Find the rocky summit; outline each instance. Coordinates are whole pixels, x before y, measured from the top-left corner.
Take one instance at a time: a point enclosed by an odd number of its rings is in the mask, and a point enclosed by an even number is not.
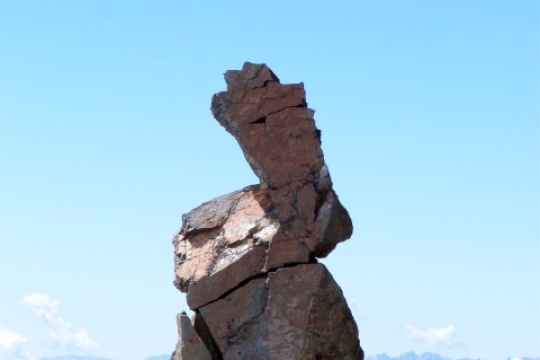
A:
[[[321,133],[315,126],[313,110],[307,107],[303,84],[281,84],[276,75],[264,64],[245,63],[241,71],[226,71],[227,91],[213,95],[211,109],[215,118],[237,141],[260,183],[207,201],[183,216],[181,230],[174,236],[175,286],[187,295],[187,304],[195,313],[191,320],[183,311],[178,317],[179,340],[171,360],[257,360],[363,360],[363,354],[358,337],[358,329],[340,288],[324,265],[317,263],[317,259],[329,255],[337,244],[351,237],[353,228],[348,212],[342,205],[332,187],[332,181],[321,150]]]

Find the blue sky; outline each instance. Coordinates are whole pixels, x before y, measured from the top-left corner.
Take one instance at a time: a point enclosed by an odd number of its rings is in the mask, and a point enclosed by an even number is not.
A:
[[[207,200],[257,182],[233,138],[213,119],[209,110],[211,95],[226,88],[222,76],[227,69],[240,69],[244,61],[267,63],[284,83],[303,82],[323,140],[323,149],[336,189],[355,224],[354,236],[324,260],[348,298],[359,326],[361,343],[367,354],[433,351],[452,358],[471,357],[491,360],[540,355],[539,136],[539,1],[339,1],[335,2],[277,1],[267,4],[251,1],[50,1],[22,0],[0,2],[1,87],[0,342],[4,357],[33,359],[64,354],[94,354],[118,360],[134,360],[171,352],[176,341],[175,314],[186,308],[184,296],[173,287],[172,236],[181,225],[181,215]]]

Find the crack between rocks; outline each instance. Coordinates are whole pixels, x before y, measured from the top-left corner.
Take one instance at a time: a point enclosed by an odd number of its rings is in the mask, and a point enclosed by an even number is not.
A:
[[[315,187],[315,183],[312,181],[310,181],[302,182],[306,178],[304,177],[296,179],[292,180],[291,180],[279,186],[273,186],[269,184],[268,186],[271,193],[276,191],[285,186],[289,186],[295,184],[293,183],[297,183],[301,182],[301,183],[301,185],[307,185],[308,183],[312,183]]]
[[[193,328],[207,349],[211,356],[213,360],[223,360],[223,356],[220,349],[202,315],[198,310],[195,310],[196,313],[195,324]]]
[[[262,86],[250,87],[248,87],[248,82],[257,78],[260,76],[264,68],[264,67],[265,66],[261,67],[253,77],[246,79],[243,89],[245,91],[250,89],[254,89],[267,87],[267,84],[270,82],[275,82],[277,81],[275,80],[266,80],[264,81]],[[270,71],[276,78],[278,77]],[[280,81],[278,80],[277,80],[278,83]]]
[[[257,89],[267,87],[268,83],[273,82],[279,82],[275,80],[265,80],[262,86],[250,87],[249,88],[246,86],[243,88],[246,90]],[[259,76],[261,71],[260,70],[258,75],[254,77],[249,79],[248,81],[252,80]],[[246,84],[247,86],[247,83]]]
[[[219,297],[197,308],[193,310],[197,312],[200,308],[205,307],[218,301],[223,299],[235,291],[244,286],[248,283],[255,279],[264,278],[268,276],[272,273],[274,273],[281,269],[289,268],[302,265],[311,264],[317,264],[318,262],[316,258],[311,259],[307,262],[300,262],[288,264],[285,264],[279,267],[272,268],[264,272],[253,275],[247,278],[234,287],[230,289],[225,292]]]
[[[306,108],[305,104],[299,104],[301,105],[287,106],[282,108],[278,110],[268,113],[265,115],[251,122],[242,125],[259,124],[265,124],[268,116],[281,112],[289,108]],[[240,130],[236,130],[235,133],[242,131]]]

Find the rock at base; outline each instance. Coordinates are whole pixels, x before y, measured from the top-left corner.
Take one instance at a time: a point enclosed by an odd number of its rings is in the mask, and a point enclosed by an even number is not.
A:
[[[357,326],[339,287],[323,264],[305,264],[280,269],[265,276],[252,280],[223,298],[199,309],[201,315],[224,360],[252,360],[256,359],[279,360],[336,360],[363,360],[363,354],[359,343]]]
[[[175,350],[172,355],[171,360],[212,360],[212,357],[208,349],[199,336],[192,325],[189,318],[185,312],[183,312],[177,315],[177,320],[179,339]]]

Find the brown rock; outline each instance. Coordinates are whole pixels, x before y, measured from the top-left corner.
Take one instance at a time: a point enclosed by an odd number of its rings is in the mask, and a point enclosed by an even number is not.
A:
[[[316,256],[324,256],[332,250],[340,239],[350,238],[352,227],[348,214],[331,191],[326,193],[326,198],[315,213],[317,194],[311,182],[295,189],[301,183],[296,183],[286,188],[282,187],[274,192],[274,198],[280,199],[280,204],[272,203],[269,190],[265,187],[256,185],[206,202],[183,217],[183,227],[174,239],[175,251],[175,284],[180,291],[188,292],[188,304],[193,310],[216,299],[242,282],[258,274],[289,264],[308,263]],[[289,204],[285,200],[293,194],[293,203]]]
[[[253,186],[215,199],[203,204],[183,217],[183,226],[173,241],[175,248],[175,284],[180,291],[188,292],[188,304],[192,310],[216,299],[243,281],[261,272],[266,262],[266,252],[270,242],[279,229],[279,222],[272,217],[272,213],[269,209],[270,202],[267,190],[259,186]]]
[[[266,248],[262,246],[253,246],[252,249],[236,261],[231,263],[228,267],[223,270],[216,273],[212,276],[207,276],[202,278],[198,281],[191,284],[187,297],[187,302],[190,309],[196,309],[212,301],[217,299],[230,290],[234,288],[243,281],[252,277],[260,273],[265,263],[266,255]]]
[[[273,204],[275,215],[279,220],[280,230],[270,245],[265,271],[287,264],[302,263],[316,256],[325,256],[334,248],[337,243],[350,237],[352,233],[352,224],[345,209],[341,205],[332,189],[332,184],[321,150],[320,132],[315,126],[312,109],[307,108],[303,84],[282,85],[277,77],[263,64],[245,63],[242,71],[228,71],[225,75],[228,91],[215,94],[212,100],[212,111],[215,117],[235,138],[241,147],[248,162],[262,183],[268,186],[270,198]],[[333,215],[338,217],[345,228],[339,230],[338,234],[329,234],[328,230],[337,229],[329,225],[337,224],[335,220],[330,222],[323,217]],[[323,213],[319,214],[322,202],[325,207]],[[325,202],[330,197],[334,200]],[[313,223],[318,217],[318,224]]]
[[[279,360],[297,359],[344,360],[363,360],[363,354],[359,344],[357,327],[340,289],[324,266],[320,264],[307,264],[281,269],[265,277],[254,279],[223,298],[199,309],[201,315],[205,320],[210,334],[221,351],[224,360],[272,359]]]
[[[347,213],[332,190],[332,185],[320,146],[320,134],[314,123],[312,110],[307,108],[302,84],[281,85],[278,79],[266,66],[246,63],[241,71],[230,71],[225,74],[228,91],[215,95],[212,102],[212,110],[217,119],[238,141],[248,161],[261,181],[261,186],[252,186],[207,202],[183,216],[183,227],[174,239],[176,286],[182,291],[194,290],[187,298],[192,309],[214,300],[251,276],[289,264],[306,263],[331,252],[337,243],[351,237],[352,224]],[[264,265],[260,266],[261,251],[264,247]]]
[[[252,169],[260,179],[260,183],[206,202],[183,216],[182,227],[173,240],[175,251],[175,286],[187,294],[188,306],[196,312],[191,325],[183,316],[180,326],[186,327],[174,355],[188,353],[209,355],[213,359],[273,359],[286,360],[363,359],[356,325],[340,289],[324,266],[316,263],[316,257],[325,257],[341,242],[352,236],[352,221],[332,188],[332,183],[321,149],[320,131],[315,127],[312,110],[307,107],[303,84],[282,85],[277,77],[266,65],[245,63],[242,71],[226,71],[227,91],[214,95],[211,109],[218,122],[235,137]],[[203,346],[208,352],[196,350]]]
[[[193,327],[188,316],[183,312],[177,315],[177,319],[179,338],[175,351],[173,353],[171,360],[212,360],[212,357],[207,347],[203,342]]]

